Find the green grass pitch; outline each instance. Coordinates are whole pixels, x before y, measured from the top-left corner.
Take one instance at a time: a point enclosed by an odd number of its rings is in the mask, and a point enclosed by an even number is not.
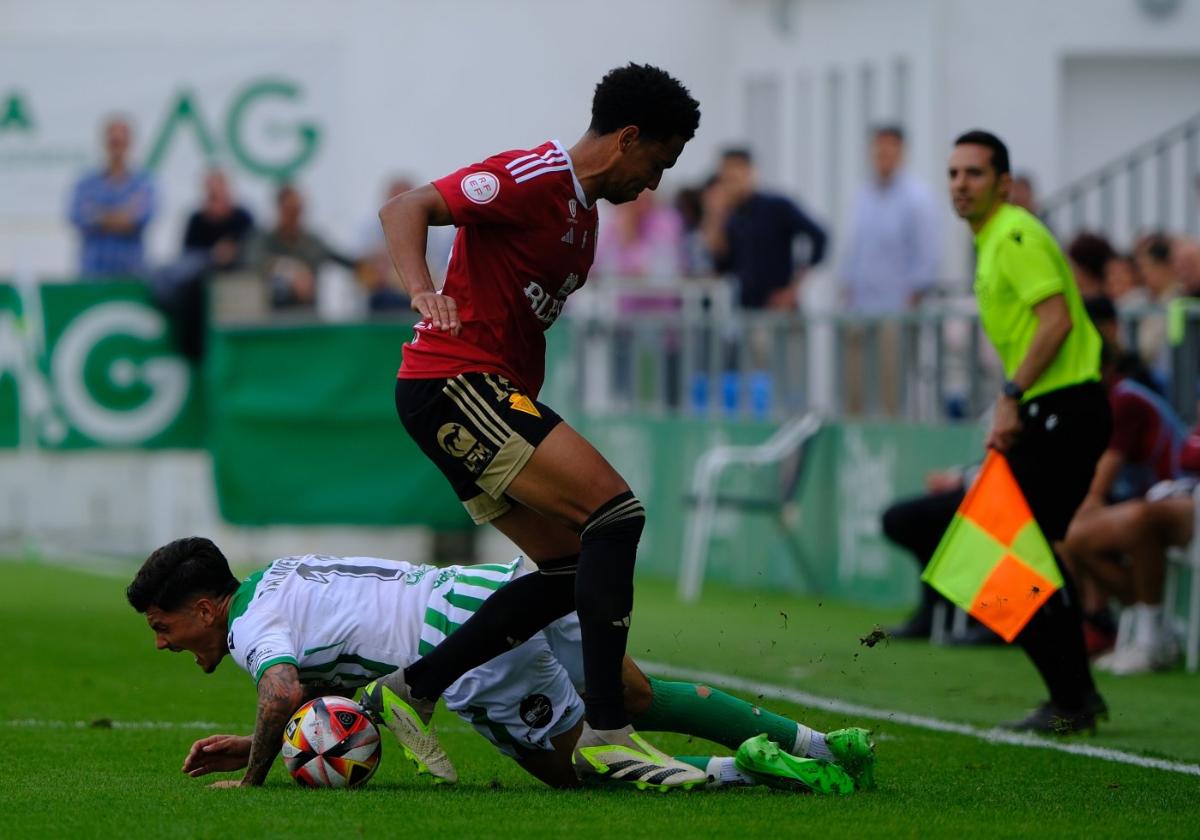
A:
[[[157,652],[143,619],[123,603],[123,579],[20,562],[0,563],[0,627],[3,631],[0,702],[0,835],[11,837],[306,837],[363,836],[419,838],[654,837],[731,837],[1196,836],[1200,822],[1200,778],[1047,750],[1005,745],[878,721],[878,789],[839,800],[753,789],[663,795],[616,791],[554,792],[541,787],[454,717],[439,711],[438,724],[463,779],[457,789],[436,789],[416,777],[387,736],[381,769],[367,787],[358,791],[305,791],[296,786],[278,764],[261,790],[212,790],[178,771],[191,741],[216,731],[250,732],[254,711],[253,683],[229,662],[205,677],[188,656]],[[630,652],[643,659],[731,674],[866,705],[985,726],[1017,714],[1039,698],[1037,680],[1019,652],[1007,649],[949,649],[920,644],[859,645],[859,637],[898,615],[805,599],[712,589],[699,606],[679,605],[666,584],[641,582]],[[1100,683],[1114,713],[1111,722],[1085,743],[1192,763],[1200,761],[1199,678],[1176,673]],[[824,730],[856,722],[839,715],[770,702],[777,709]],[[655,738],[676,753],[703,754],[714,748],[676,736]]]

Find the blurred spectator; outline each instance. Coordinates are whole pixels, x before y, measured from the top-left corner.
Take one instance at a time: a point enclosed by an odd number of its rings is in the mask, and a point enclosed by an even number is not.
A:
[[[646,189],[634,201],[606,207],[601,219],[593,270],[600,277],[609,277],[671,281],[683,275],[683,222],[674,207],[660,204],[655,191]]]
[[[81,239],[80,275],[89,279],[141,276],[145,269],[143,233],[155,210],[155,196],[152,182],[146,174],[132,169],[128,161],[132,135],[130,123],[124,117],[112,117],[103,124],[103,137],[105,156],[104,167],[83,176],[75,186],[70,211],[70,221],[79,230]]]
[[[248,211],[234,202],[225,173],[214,169],[206,173],[203,184],[204,197],[201,206],[190,215],[185,230],[180,258],[155,270],[152,275],[152,288],[156,301],[173,322],[176,340],[181,353],[194,361],[203,357],[207,315],[207,282],[213,272],[230,270],[244,266],[247,246],[254,232],[254,219]]]
[[[794,248],[794,240],[801,236],[807,243],[807,254],[801,265],[808,267],[818,264],[824,257],[827,241],[826,232],[788,198],[759,190],[750,151],[743,149],[730,149],[723,154],[717,178],[704,194],[703,236],[718,271],[732,275],[738,284],[737,301],[746,309],[794,310],[798,305],[798,288],[801,275],[797,270]]]
[[[1065,546],[1087,577],[1127,607],[1121,623],[1130,618],[1119,647],[1096,662],[1097,668],[1122,676],[1170,667],[1180,653],[1163,605],[1167,547],[1187,545],[1193,538],[1194,503],[1192,494],[1200,468],[1200,428],[1193,429],[1183,444],[1179,458],[1180,467],[1189,477],[1159,483],[1144,497],[1109,506],[1072,525]]]
[[[893,316],[914,308],[922,294],[935,285],[941,248],[937,209],[930,190],[904,170],[904,133],[898,125],[876,128],[871,144],[872,179],[859,190],[854,202],[842,274],[847,307],[853,313],[870,316]],[[899,365],[901,361],[901,335],[898,323],[890,322],[876,325],[872,342],[864,328],[853,327],[847,336],[846,378],[848,410],[856,414],[862,410],[867,366],[879,370],[878,382],[888,414],[895,414],[899,405]]]
[[[938,215],[931,191],[902,168],[904,159],[904,136],[900,127],[889,126],[876,129],[871,145],[871,158],[874,178],[862,187],[855,198],[845,260],[842,273],[846,291],[846,302],[852,312],[867,314],[895,314],[911,308],[922,294],[936,283],[940,249]]]
[[[278,189],[276,197],[277,215],[276,225],[273,229],[259,232],[251,242],[247,262],[268,284],[272,306],[276,309],[315,309],[318,273],[327,262],[334,262],[352,269],[357,265],[354,260],[332,249],[316,234],[306,229],[303,224],[304,198],[294,186],[286,184]]]
[[[1114,353],[1115,371],[1119,376],[1133,381],[1163,397],[1162,385],[1156,379],[1137,353],[1126,350],[1121,337],[1121,327],[1116,306],[1106,295],[1085,300],[1085,310],[1105,342],[1106,353],[1109,349]]]
[[[358,274],[367,296],[367,310],[373,313],[408,309],[411,301],[404,292],[387,249],[377,212],[363,225],[360,246],[361,260],[358,267]],[[415,184],[407,177],[395,177],[388,182],[384,198],[385,202],[414,188]],[[438,229],[430,229],[431,234]]]
[[[1068,246],[1067,253],[1075,279],[1081,295],[1085,301],[1091,298],[1103,296],[1105,292],[1105,277],[1108,263],[1115,257],[1116,253],[1107,239],[1092,233],[1080,233]]]
[[[1173,243],[1172,267],[1178,280],[1181,293],[1190,297],[1200,297],[1200,243],[1184,237],[1179,237]]]
[[[684,277],[708,277],[713,275],[714,267],[712,259],[706,248],[702,229],[704,188],[686,187],[678,193],[675,200],[675,206],[682,224],[682,272]]]
[[[1009,203],[1022,208],[1035,215],[1038,215],[1038,206],[1036,198],[1035,186],[1032,176],[1028,173],[1016,173],[1012,179],[1009,194]]]
[[[1116,254],[1107,263],[1104,274],[1104,293],[1114,304],[1120,314],[1143,307],[1150,302],[1149,294],[1144,286],[1133,257],[1129,255]]]
[[[1138,272],[1143,279],[1151,302],[1162,307],[1181,294],[1182,289],[1172,265],[1172,242],[1165,234],[1155,233],[1141,238],[1135,246],[1134,257]],[[1165,381],[1167,361],[1166,354],[1167,345],[1166,320],[1163,314],[1146,315],[1138,324],[1137,349],[1140,356],[1161,381]]]
[[[185,253],[202,253],[205,257],[208,269],[217,271],[233,269],[244,264],[246,247],[254,231],[255,222],[249,211],[234,202],[226,174],[218,169],[212,169],[205,175],[203,204],[189,216],[184,236],[183,249]]]

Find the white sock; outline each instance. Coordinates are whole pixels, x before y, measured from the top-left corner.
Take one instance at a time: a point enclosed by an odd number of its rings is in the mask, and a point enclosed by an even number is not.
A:
[[[752,777],[737,768],[733,757],[711,757],[705,770],[708,777],[707,787],[712,788],[731,786],[750,786],[758,784]]]
[[[790,752],[794,755],[804,757],[832,760],[833,756],[825,742],[824,733],[820,733],[802,724],[797,724],[797,734],[795,742]]]
[[[1138,603],[1133,606],[1135,621],[1134,637],[1139,647],[1153,648],[1161,644],[1163,610],[1161,605]]]
[[[832,761],[834,758],[826,743],[824,733],[820,733],[813,731],[806,756],[810,758],[824,759]]]

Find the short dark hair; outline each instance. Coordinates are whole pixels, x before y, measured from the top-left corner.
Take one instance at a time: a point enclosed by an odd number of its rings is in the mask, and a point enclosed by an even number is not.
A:
[[[1104,295],[1098,295],[1084,299],[1084,308],[1092,323],[1097,326],[1115,321],[1119,318],[1116,307],[1110,298]]]
[[[700,116],[699,105],[683,84],[660,68],[632,63],[609,71],[596,86],[593,100],[590,130],[599,135],[605,135],[631,125],[637,126],[642,134],[650,140],[667,141],[677,136],[686,141],[692,139],[699,124]]]
[[[881,124],[874,127],[872,131],[873,138],[890,137],[896,140],[902,144],[905,142],[905,132],[903,127],[898,124]]]
[[[740,146],[728,147],[723,150],[721,154],[721,158],[722,162],[729,160],[738,160],[751,165],[753,164],[753,153],[748,147]]]
[[[211,540],[199,536],[174,540],[152,552],[126,590],[127,599],[134,609],[143,614],[152,606],[168,612],[179,608],[193,598],[201,596],[222,597],[235,591],[239,584],[230,569],[227,559]]]
[[[986,131],[976,129],[964,133],[956,139],[954,145],[978,145],[988,148],[991,152],[991,164],[998,177],[1011,172],[1009,153],[1006,145],[995,135]]]
[[[1084,232],[1076,236],[1068,246],[1067,253],[1071,260],[1094,277],[1101,277],[1108,262],[1117,256],[1115,251],[1107,239],[1096,234]]]
[[[1162,265],[1170,263],[1172,254],[1172,243],[1170,237],[1164,233],[1156,232],[1143,237],[1138,246],[1152,262]]]

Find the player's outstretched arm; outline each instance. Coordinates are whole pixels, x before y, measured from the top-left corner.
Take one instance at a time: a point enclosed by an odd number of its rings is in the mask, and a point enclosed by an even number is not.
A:
[[[426,260],[427,234],[429,225],[441,226],[454,223],[445,199],[431,183],[388,200],[379,213],[389,255],[402,283],[412,302],[412,307],[430,322],[433,329],[450,331],[456,335],[461,329],[455,301],[451,298],[437,293]]]
[[[221,735],[211,735],[193,743],[183,763],[182,772],[194,778],[216,772],[232,772],[246,767],[251,750],[252,736]]]
[[[250,749],[247,769],[240,786],[257,786],[263,783],[272,764],[279,752],[285,727],[291,716],[304,701],[304,691],[298,679],[298,672],[295,666],[289,663],[279,663],[267,669],[258,681],[258,704],[255,728]]]

